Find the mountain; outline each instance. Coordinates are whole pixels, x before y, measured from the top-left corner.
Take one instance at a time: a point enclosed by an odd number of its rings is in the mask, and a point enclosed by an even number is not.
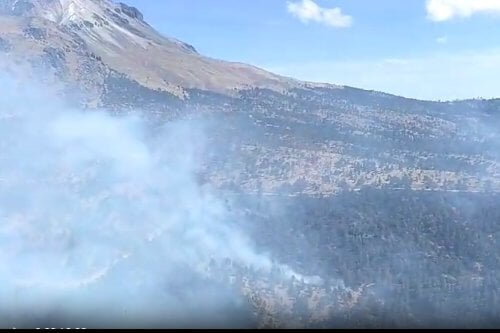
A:
[[[498,190],[500,169],[493,145],[498,138],[496,130],[500,102],[477,100],[440,103],[421,101],[347,87],[302,82],[272,74],[249,65],[214,60],[200,55],[192,46],[160,34],[145,22],[143,16],[137,9],[107,0],[3,0],[0,8],[1,18],[0,45],[6,59],[24,60],[33,68],[54,73],[53,82],[62,82],[72,97],[77,96],[82,104],[89,108],[106,107],[122,112],[127,109],[144,109],[151,118],[168,119],[201,109],[224,113],[228,119],[216,130],[239,142],[235,158],[221,157],[221,161],[232,160],[230,164],[219,163],[219,170],[208,170],[207,177],[222,187],[242,187],[245,191],[276,192],[281,188],[313,195],[330,195],[342,188],[358,189],[365,185],[385,188],[410,186],[414,189],[479,190],[492,186]],[[242,158],[250,160],[255,169],[242,172],[234,165],[244,165]],[[224,138],[220,144],[228,144]]]
[[[338,293],[332,283],[319,287],[299,282],[293,285],[265,283],[238,269],[231,277],[223,272],[236,268],[223,262],[211,274],[225,284],[236,279],[260,316],[262,326],[284,326],[329,327],[356,326],[356,317],[360,326],[495,326],[500,292],[496,282],[500,277],[498,200],[500,184],[500,100],[474,100],[442,102],[423,101],[349,87],[299,81],[273,74],[249,65],[212,59],[199,54],[193,46],[158,33],[136,8],[106,0],[0,0],[0,50],[2,67],[11,69],[13,63],[22,65],[32,74],[52,72],[45,80],[61,84],[61,92],[68,101],[91,110],[105,108],[119,115],[138,111],[150,120],[153,128],[174,119],[204,119],[208,142],[199,177],[200,183],[208,183],[224,194],[236,220],[252,235],[262,250],[272,253],[307,276],[317,274],[340,277],[351,286]],[[276,213],[280,206],[285,214]]]
[[[229,94],[236,89],[256,87],[282,90],[305,85],[300,82],[273,74],[246,64],[225,62],[200,55],[193,46],[160,34],[147,24],[138,10],[121,3],[97,0],[43,0],[39,1],[17,0],[2,1],[0,12],[10,17],[3,20],[2,38],[8,41],[12,52],[23,52],[28,46],[31,50],[31,56],[48,57],[55,67],[71,81],[82,82],[90,90],[89,84],[93,85],[94,95],[103,90],[103,77],[97,76],[106,70],[125,74],[130,79],[149,89],[169,92],[178,96],[185,96],[185,89],[200,89]],[[88,71],[75,77],[71,75],[74,69],[86,67]]]

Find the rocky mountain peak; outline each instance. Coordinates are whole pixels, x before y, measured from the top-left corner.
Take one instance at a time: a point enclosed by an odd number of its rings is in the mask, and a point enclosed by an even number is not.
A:
[[[72,22],[92,21],[97,16],[106,16],[110,14],[125,15],[129,18],[143,21],[143,15],[137,8],[129,6],[123,3],[117,3],[107,0],[4,0],[0,6],[0,10],[3,14],[28,17],[42,17],[58,24],[68,24]]]
[[[121,11],[130,17],[138,20],[143,21],[143,15],[137,8],[129,6],[123,3],[119,3],[119,5],[121,9]]]
[[[169,92],[180,97],[186,96],[188,90],[197,89],[228,95],[236,94],[240,91],[255,88],[269,89],[280,92],[299,87],[309,88],[311,84],[280,76],[246,64],[217,60],[199,54],[193,46],[159,32],[146,22],[144,16],[138,9],[121,2],[109,0],[0,0],[0,40],[8,44],[12,53],[25,54],[27,49],[45,51],[48,44],[60,54],[66,54],[64,64],[60,64],[60,72],[70,74],[76,72],[75,65],[89,62],[84,57],[89,54],[114,72],[122,74],[146,88],[158,91]],[[75,42],[88,51],[75,55],[75,60],[69,61],[68,51]],[[101,75],[88,70],[84,82],[102,82],[92,76]],[[37,38],[26,39],[26,33]],[[27,53],[28,59],[38,55]],[[18,20],[16,29],[13,20]]]

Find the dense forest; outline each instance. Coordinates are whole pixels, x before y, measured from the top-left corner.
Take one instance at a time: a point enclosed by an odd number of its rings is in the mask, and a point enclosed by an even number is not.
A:
[[[493,327],[499,326],[500,292],[497,282],[500,277],[500,213],[497,207],[500,196],[492,194],[434,193],[407,191],[389,191],[367,189],[357,192],[345,192],[334,198],[284,197],[258,198],[250,196],[237,196],[228,201],[228,205],[247,209],[237,220],[250,232],[261,249],[272,253],[304,274],[316,274],[326,278],[325,283],[339,278],[352,288],[369,285],[358,304],[350,311],[338,315],[316,325],[323,327]]]

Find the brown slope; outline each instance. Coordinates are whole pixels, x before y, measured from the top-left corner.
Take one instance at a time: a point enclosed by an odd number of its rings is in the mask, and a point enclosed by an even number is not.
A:
[[[0,37],[10,42],[13,52],[22,53],[29,56],[30,50],[36,51],[51,46],[64,53],[70,52],[65,47],[75,39],[83,41],[88,52],[95,55],[107,67],[117,72],[126,74],[129,78],[150,89],[167,91],[180,96],[184,96],[184,89],[201,89],[229,95],[236,90],[256,87],[282,91],[292,88],[310,86],[311,84],[283,77],[246,64],[222,61],[202,56],[191,46],[178,40],[161,35],[145,22],[141,13],[135,8],[108,0],[4,0],[0,5],[0,11],[3,15],[0,19]],[[77,59],[67,64],[66,69],[71,72],[78,71],[78,66],[89,60]],[[26,30],[42,30],[34,38],[26,39]],[[91,77],[86,80],[101,82],[100,78]]]

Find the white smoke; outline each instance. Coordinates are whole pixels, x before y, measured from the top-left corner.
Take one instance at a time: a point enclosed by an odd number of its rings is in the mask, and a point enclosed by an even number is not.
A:
[[[0,74],[0,239],[0,327],[47,325],[109,326],[164,327],[204,325],[203,318],[219,325],[229,322],[227,311],[245,305],[230,289],[207,283],[204,274],[211,259],[229,258],[235,262],[262,270],[271,270],[272,262],[267,256],[257,253],[247,238],[234,227],[221,203],[208,188],[197,183],[195,175],[203,148],[203,127],[195,122],[174,122],[165,125],[159,134],[151,135],[144,121],[137,116],[113,117],[102,111],[83,112],[65,107],[43,90]],[[287,275],[301,277],[285,266]]]

